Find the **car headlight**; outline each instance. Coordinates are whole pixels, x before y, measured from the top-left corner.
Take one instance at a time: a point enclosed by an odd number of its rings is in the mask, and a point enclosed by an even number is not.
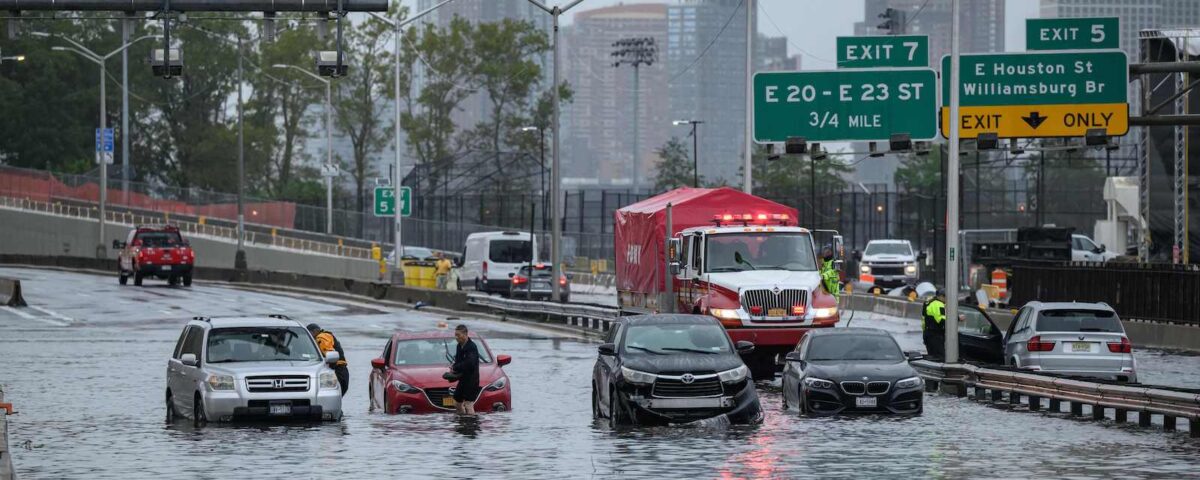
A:
[[[917,271],[917,266],[915,265],[907,265],[905,268],[905,273],[908,275],[916,275]]]
[[[486,388],[486,390],[491,391],[498,391],[504,389],[507,385],[507,377],[501,377],[489,384]]]
[[[916,387],[923,385],[923,378],[916,376],[900,380],[896,382],[895,387],[899,389],[904,389]]]
[[[730,309],[710,308],[709,311],[711,315],[719,319],[732,320],[741,320],[737,309]]]
[[[749,376],[749,369],[744,365],[743,365],[736,368],[718,373],[718,376],[721,382],[726,384],[739,383]]]
[[[645,385],[653,384],[656,379],[656,375],[631,369],[625,367],[621,367],[621,375],[625,381],[632,384]]]
[[[217,391],[226,391],[235,389],[235,378],[231,375],[218,375],[212,374],[207,378],[207,383],[212,390]]]
[[[811,377],[807,377],[802,381],[805,385],[811,388],[826,389],[831,389],[834,387],[834,383],[831,381],[823,379]]]
[[[319,385],[320,389],[324,390],[339,389],[339,384],[335,373],[330,371],[320,373],[319,378]]]
[[[402,393],[416,393],[420,390],[404,382],[397,380],[392,380],[391,384],[393,388]]]
[[[817,308],[813,309],[814,317],[819,319],[824,318],[828,318],[832,317],[837,314],[837,307],[829,307],[827,308]]]
[[[870,266],[866,265],[861,265],[860,268],[860,272],[865,274],[869,274],[871,270]]]

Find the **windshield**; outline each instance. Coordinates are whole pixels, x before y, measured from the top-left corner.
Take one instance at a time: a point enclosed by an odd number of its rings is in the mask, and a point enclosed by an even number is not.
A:
[[[801,233],[732,233],[709,235],[707,239],[706,272],[713,273],[759,270],[815,271],[817,268],[810,235]],[[736,261],[739,254],[743,262]]]
[[[313,361],[322,358],[308,331],[299,327],[238,327],[214,329],[209,333],[207,347],[207,363],[274,361]]]
[[[833,361],[856,360],[885,361],[900,361],[905,359],[903,353],[898,345],[891,336],[881,335],[865,335],[835,334],[833,335],[823,335],[812,339],[807,356],[809,361]]]
[[[1040,332],[1102,332],[1123,333],[1123,328],[1115,314],[1109,311],[1075,310],[1053,310],[1041,312],[1037,321],[1036,330]]]
[[[501,263],[528,263],[531,259],[531,254],[530,241],[526,240],[494,240],[490,242],[489,259],[494,262]]]
[[[165,232],[142,232],[137,234],[136,239],[141,241],[141,245],[145,247],[158,248],[175,246],[181,244],[181,238],[178,232],[169,231]]]
[[[874,243],[868,243],[863,255],[896,255],[911,256],[912,252],[909,244],[903,243],[884,242]]]
[[[400,340],[396,345],[393,363],[399,366],[432,365],[447,365],[452,363],[457,344],[454,338],[436,338],[432,339]],[[478,350],[481,363],[490,363],[491,359],[486,348],[477,341]]]
[[[662,324],[658,325],[636,325],[629,328],[625,337],[625,352],[664,354],[685,353],[699,353],[714,354],[731,352],[731,346],[727,335],[721,326],[710,324]]]

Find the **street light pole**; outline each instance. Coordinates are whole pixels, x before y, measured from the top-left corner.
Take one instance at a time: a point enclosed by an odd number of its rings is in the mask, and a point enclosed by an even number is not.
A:
[[[237,95],[238,135],[238,184],[237,207],[237,249],[235,255],[235,269],[244,270],[248,267],[244,249],[245,226],[244,221],[244,142],[243,105],[243,94],[242,90],[244,83],[243,58],[242,40],[239,35],[238,40],[238,88]]]
[[[613,66],[618,67],[624,64],[631,65],[634,69],[633,126],[632,124],[633,142],[632,173],[633,191],[637,193],[642,183],[641,176],[640,139],[639,119],[640,113],[640,65],[651,66],[657,59],[657,46],[654,37],[638,37],[618,40],[611,45],[617,49],[610,55],[615,58]]]
[[[540,158],[539,162],[540,186],[538,193],[544,203],[545,197],[545,146],[544,129],[540,126],[526,126],[521,128],[521,131],[526,132],[537,131],[539,135],[539,142]],[[545,208],[542,209],[543,229],[545,228],[546,218]]]
[[[752,78],[753,70],[753,42],[755,35],[753,17],[755,10],[755,0],[746,0],[746,59],[744,76],[745,86],[745,119],[743,173],[743,191],[748,194],[752,192],[753,185],[752,158],[753,124],[752,126],[753,92]]]
[[[952,26],[951,34],[950,93],[950,113],[951,125],[949,139],[949,155],[945,181],[947,185],[947,209],[945,238],[947,255],[945,277],[945,290],[947,297],[945,304],[945,363],[951,364],[958,363],[958,267],[958,258],[957,254],[959,221],[959,151],[960,147],[959,116],[959,89],[960,75],[959,68],[960,18],[960,0],[952,0],[951,6]]]
[[[122,78],[121,141],[122,173],[122,203],[128,206],[129,170],[129,137],[128,133],[129,125],[128,61],[128,49],[121,51]],[[129,41],[131,19],[122,17],[121,24],[122,34],[121,38],[123,43]]]

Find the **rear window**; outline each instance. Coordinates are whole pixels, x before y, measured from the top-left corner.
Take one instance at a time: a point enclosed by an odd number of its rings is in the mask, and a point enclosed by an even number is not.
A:
[[[543,266],[539,267],[535,266],[532,270],[533,274],[532,276],[538,278],[544,277],[548,278],[552,276],[552,269],[548,266]],[[524,266],[520,268],[520,274],[522,275],[529,276],[532,269],[528,266]]]
[[[531,259],[531,242],[527,240],[494,240],[490,242],[489,253],[489,258],[492,262],[503,263],[528,263]]]
[[[1077,310],[1053,310],[1041,312],[1037,321],[1036,330],[1040,332],[1104,332],[1123,333],[1123,328],[1115,314],[1109,311]]]
[[[142,241],[142,246],[149,247],[162,247],[173,246],[181,244],[181,237],[178,232],[170,231],[164,231],[160,232],[139,232],[134,239]]]

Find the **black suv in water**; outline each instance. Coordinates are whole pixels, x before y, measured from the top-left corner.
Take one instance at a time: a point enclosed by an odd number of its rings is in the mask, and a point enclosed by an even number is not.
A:
[[[595,418],[608,418],[611,425],[683,423],[725,415],[734,424],[761,423],[763,416],[757,392],[746,367],[739,355],[753,352],[753,343],[742,341],[734,345],[718,321],[711,316],[693,315],[648,315],[624,318],[610,330],[606,343],[599,346],[599,356],[594,366],[592,388],[592,409]]]

